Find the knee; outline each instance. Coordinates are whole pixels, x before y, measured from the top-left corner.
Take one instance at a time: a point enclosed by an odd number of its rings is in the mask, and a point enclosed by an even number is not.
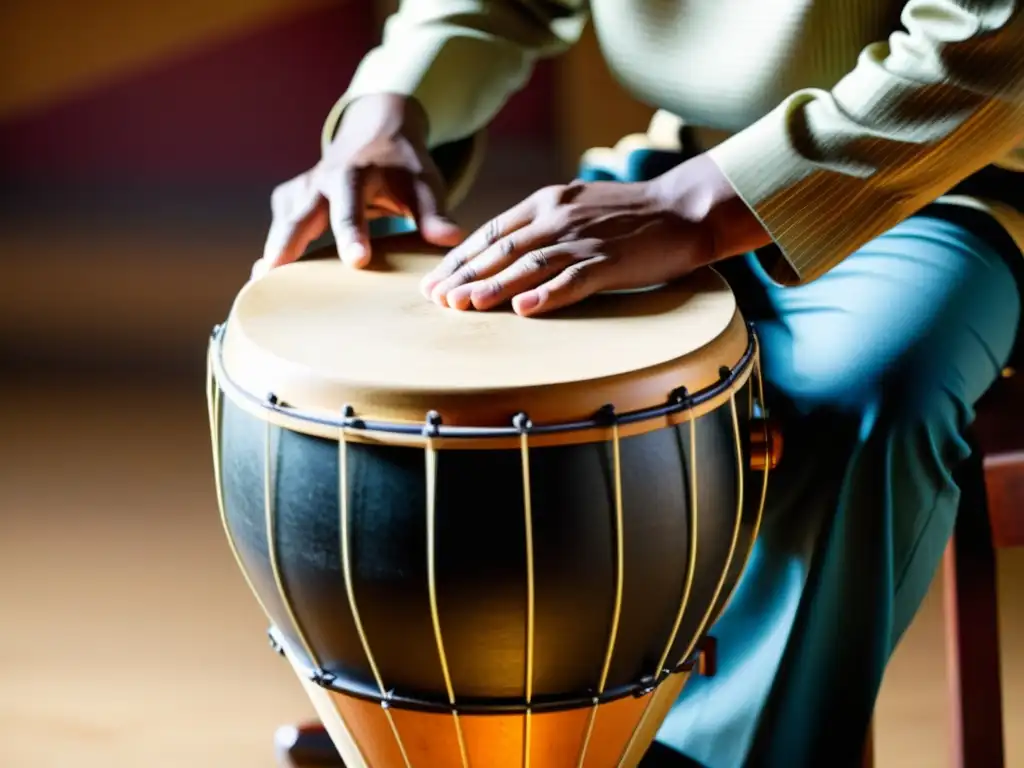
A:
[[[793,359],[780,360],[778,355],[766,355],[765,374],[773,392],[804,419],[814,414],[859,418],[862,413],[872,412],[892,423],[912,424],[939,418],[948,419],[952,412],[967,420],[973,417],[973,406],[1000,373],[1002,362],[982,341],[969,333],[957,334],[937,327],[902,345],[892,337],[873,339],[868,336],[850,348],[840,343],[829,344],[827,333],[801,349],[792,350]],[[828,349],[812,349],[819,343],[827,345]],[[770,339],[763,342],[765,349],[771,349]]]
[[[882,254],[867,252],[853,256],[814,284],[775,292],[780,316],[760,327],[766,354],[766,372],[775,386],[801,410],[860,410],[872,404],[893,415],[913,422],[958,403],[970,410],[1001,372],[1012,350],[1020,318],[1021,300],[1011,272],[999,256],[978,242],[929,251],[920,245],[926,234],[935,236],[934,225],[918,235],[919,256],[887,253],[884,242],[873,244]]]
[[[969,455],[965,434],[973,420],[975,402],[997,377],[1000,366],[991,360],[983,368],[977,359],[964,364],[964,355],[959,355],[947,338],[927,340],[888,361],[887,365],[871,371],[866,376],[863,370],[846,371],[849,377],[841,385],[844,397],[831,396],[818,402],[815,411],[835,417],[852,425],[862,446],[886,452],[891,459],[912,454],[945,473]],[[964,365],[975,365],[975,370],[965,371]]]
[[[914,463],[921,469],[934,468],[946,479],[954,467],[969,456],[970,448],[966,440],[966,432],[974,417],[973,403],[960,388],[946,386],[941,379],[923,373],[921,368],[910,365],[891,369],[865,394],[856,413],[860,442],[863,446],[873,446],[887,455],[889,463],[901,464],[899,471],[905,475],[909,468],[904,465],[904,459],[914,456]]]

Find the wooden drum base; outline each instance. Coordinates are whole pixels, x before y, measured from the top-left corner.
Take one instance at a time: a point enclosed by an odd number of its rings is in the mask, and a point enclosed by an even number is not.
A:
[[[656,731],[688,679],[690,671],[677,673],[645,696],[629,696],[589,708],[532,714],[530,726],[530,761],[524,761],[524,717],[520,714],[459,716],[458,728],[452,715],[382,708],[379,704],[330,691],[308,680],[301,669],[294,667],[323,724],[281,728],[275,739],[279,764],[291,768],[398,768],[428,766],[486,765],[490,768],[575,768],[584,754],[582,768],[638,768]],[[714,641],[709,637],[698,651],[695,671],[706,675],[714,673]]]

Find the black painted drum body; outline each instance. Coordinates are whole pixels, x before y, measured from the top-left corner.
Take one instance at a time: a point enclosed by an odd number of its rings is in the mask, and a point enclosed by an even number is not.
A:
[[[481,424],[478,405],[458,413],[458,391],[415,420],[407,396],[380,405],[393,418],[378,418],[367,403],[340,402],[328,409],[324,386],[298,386],[295,373],[256,381],[240,352],[255,338],[241,296],[227,324],[215,333],[211,346],[211,413],[219,493],[225,527],[239,562],[294,667],[339,714],[332,734],[353,765],[617,766],[635,764],[664,713],[652,704],[656,691],[678,677],[677,692],[697,646],[733,591],[756,535],[768,468],[756,459],[765,423],[754,417],[758,380],[755,339],[748,325],[729,317],[729,347],[697,387],[682,379],[645,408],[629,395],[595,409],[573,390],[547,395],[538,387],[494,398],[497,403]],[[608,300],[643,307],[645,296],[622,296]],[[431,392],[424,386],[412,400],[430,403]],[[611,382],[634,394],[647,385]],[[250,294],[262,322],[268,311]],[[562,402],[565,419],[549,418]],[[394,417],[395,402],[409,411]]]

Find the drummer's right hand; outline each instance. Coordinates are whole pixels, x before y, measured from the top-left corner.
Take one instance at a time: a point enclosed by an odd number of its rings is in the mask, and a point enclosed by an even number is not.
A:
[[[415,220],[421,238],[434,245],[450,248],[463,240],[463,232],[445,215],[443,178],[427,149],[427,119],[418,103],[407,97],[385,94],[360,97],[347,107],[335,138],[316,167],[277,187],[271,197],[272,221],[261,260],[253,266],[253,278],[300,258],[307,247],[331,226],[340,256],[345,263],[356,268],[367,266],[372,258],[367,221],[380,216],[404,216]]]

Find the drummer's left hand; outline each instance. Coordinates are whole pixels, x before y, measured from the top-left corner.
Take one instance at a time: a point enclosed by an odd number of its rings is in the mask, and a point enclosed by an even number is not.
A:
[[[713,161],[703,154],[650,181],[641,183],[581,182],[545,188],[488,222],[453,250],[420,284],[424,295],[441,305],[457,309],[487,310],[511,300],[515,313],[531,317],[573,304],[597,292],[648,286],[681,277],[699,267],[767,245],[771,239]]]

